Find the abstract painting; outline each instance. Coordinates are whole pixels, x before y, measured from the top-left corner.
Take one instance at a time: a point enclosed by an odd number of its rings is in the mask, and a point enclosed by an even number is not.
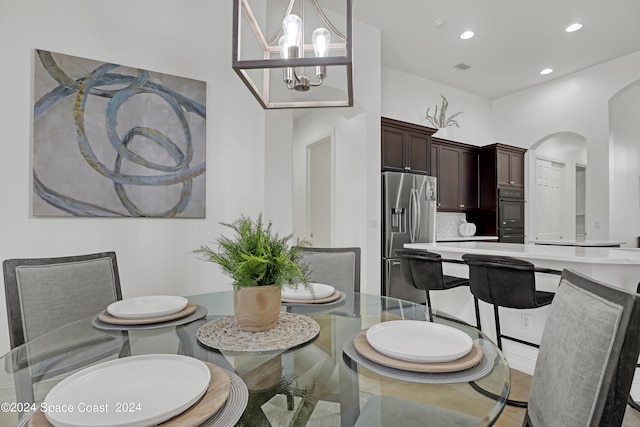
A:
[[[124,66],[35,49],[34,60],[34,101],[33,216],[205,218],[205,201],[206,82]]]

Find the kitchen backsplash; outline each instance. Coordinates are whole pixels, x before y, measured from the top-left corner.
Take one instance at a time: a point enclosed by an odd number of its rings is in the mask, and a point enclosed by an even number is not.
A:
[[[459,225],[462,220],[466,220],[466,215],[463,213],[437,212],[436,217],[436,238],[453,237],[460,236],[458,229]]]

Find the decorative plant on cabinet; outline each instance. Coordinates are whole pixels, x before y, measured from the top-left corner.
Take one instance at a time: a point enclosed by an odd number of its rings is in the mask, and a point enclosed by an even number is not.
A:
[[[441,94],[442,99],[442,103],[440,109],[436,104],[433,114],[430,114],[430,107],[427,109],[425,117],[430,123],[434,127],[438,129],[443,129],[450,126],[460,127],[456,119],[459,115],[463,113],[462,111],[453,114],[448,117],[446,115],[447,110],[449,105],[448,100]]]

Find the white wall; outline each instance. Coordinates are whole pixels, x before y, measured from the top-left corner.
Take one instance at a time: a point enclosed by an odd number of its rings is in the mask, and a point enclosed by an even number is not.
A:
[[[296,229],[293,222],[293,210],[291,204],[293,193],[293,148],[292,144],[293,134],[293,110],[271,110],[266,113],[266,135],[264,190],[265,198],[264,216],[273,222],[273,227],[282,235],[293,233]]]
[[[193,0],[188,5],[178,0],[89,2],[82,0],[33,1],[3,0],[0,4],[0,50],[3,60],[2,78],[0,78],[3,166],[0,172],[0,192],[2,196],[0,258],[58,256],[112,250],[117,252],[124,296],[164,293],[189,294],[228,289],[229,279],[221,274],[215,265],[197,260],[190,251],[213,240],[223,230],[218,221],[232,221],[241,213],[254,216],[264,208],[265,113],[232,70],[230,59],[232,2]],[[207,81],[207,190],[206,219],[153,219],[35,218],[31,216],[32,108],[33,53],[35,48],[128,65],[200,80]],[[4,302],[0,302],[0,354],[9,349]]]
[[[611,112],[611,138],[612,142],[611,159],[612,169],[610,173],[611,181],[610,203],[616,208],[610,211],[610,238],[617,240],[626,241],[628,246],[637,247],[640,234],[640,142],[638,138],[640,134],[640,83],[635,83],[614,96],[610,102]]]
[[[456,118],[460,127],[447,127],[447,139],[478,146],[482,146],[496,142],[493,137],[492,122],[492,107],[491,100],[475,95],[387,67],[382,67],[382,116],[426,126],[432,127],[425,118],[427,107],[432,113],[435,105],[440,106],[442,101],[441,95],[445,96],[449,103],[447,117],[460,111],[464,112]]]
[[[612,238],[609,226],[615,222],[609,211],[617,210],[621,201],[621,197],[611,197],[613,187],[627,195],[632,189],[626,181],[614,183],[611,177],[621,160],[610,157],[610,121],[609,100],[619,91],[638,79],[640,72],[640,51],[621,58],[613,60],[524,91],[493,101],[494,135],[497,141],[526,148],[550,135],[562,132],[568,132],[582,135],[587,139],[588,153],[586,213],[589,217],[586,227],[588,238],[595,240]]]
[[[354,91],[355,107],[348,109],[341,108],[309,110],[295,120],[293,135],[293,200],[281,200],[283,204],[292,203],[294,231],[300,236],[305,236],[305,212],[303,204],[306,199],[306,146],[329,136],[333,138],[334,156],[334,211],[333,246],[356,246],[361,248],[362,256],[361,288],[363,292],[380,293],[380,235],[380,92],[380,31],[362,23],[354,22],[354,68]],[[277,196],[267,194],[268,198]]]

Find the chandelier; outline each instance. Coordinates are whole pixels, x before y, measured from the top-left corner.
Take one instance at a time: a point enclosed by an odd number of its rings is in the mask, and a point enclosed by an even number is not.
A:
[[[349,107],[353,105],[352,70],[352,0],[340,0],[340,10],[331,10],[332,22],[320,6],[318,0],[255,0],[251,6],[249,0],[234,0],[233,21],[233,68],[264,109],[329,107]]]

